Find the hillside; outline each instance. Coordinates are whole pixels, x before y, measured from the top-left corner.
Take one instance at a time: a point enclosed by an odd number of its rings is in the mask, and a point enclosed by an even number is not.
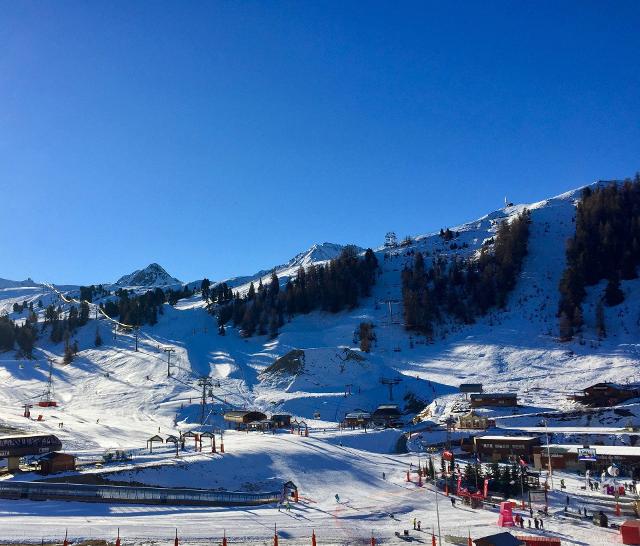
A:
[[[251,408],[268,413],[287,412],[311,426],[314,448],[303,446],[298,438],[287,440],[287,450],[267,435],[244,442],[242,433],[229,433],[230,460],[252,468],[244,473],[227,461],[224,474],[209,473],[206,466],[217,460],[194,454],[189,463],[174,459],[167,447],[157,459],[141,457],[139,463],[114,466],[107,479],[132,479],[150,484],[262,489],[294,475],[304,489],[322,497],[331,497],[340,482],[335,473],[348,472],[354,489],[362,479],[360,458],[371,468],[389,468],[400,475],[412,454],[385,459],[398,446],[402,429],[363,433],[339,431],[335,425],[351,410],[374,410],[379,404],[398,403],[408,423],[414,415],[427,407],[426,422],[403,429],[421,431],[418,441],[408,444],[409,450],[421,452],[426,426],[437,425],[466,406],[456,388],[462,382],[481,382],[493,391],[518,392],[520,406],[517,416],[499,409],[492,413],[501,428],[533,431],[539,424],[541,412],[554,412],[548,426],[601,427],[603,437],[631,422],[638,425],[637,404],[631,402],[623,413],[608,412],[570,417],[565,413],[577,408],[566,396],[594,382],[638,380],[640,279],[622,282],[626,298],[621,305],[605,309],[608,337],[600,340],[595,332],[594,308],[603,286],[590,287],[584,302],[585,326],[583,335],[568,343],[558,341],[558,285],[565,266],[565,242],[573,233],[578,189],[547,200],[500,209],[474,221],[451,228],[454,237],[448,241],[438,233],[422,234],[399,247],[374,249],[381,267],[371,296],[354,309],[334,314],[316,311],[291,317],[274,340],[263,336],[243,337],[232,326],[220,337],[216,321],[198,294],[163,307],[156,325],[140,327],[137,352],[134,331],[120,330],[114,338],[112,322],[92,311],[88,322],[73,338],[80,347],[71,364],[61,365],[64,346],[49,341],[46,329],[37,342],[33,360],[17,358],[12,351],[0,354],[0,425],[54,433],[63,440],[65,448],[92,458],[112,449],[143,449],[147,438],[158,431],[164,435],[198,428],[204,415],[205,427],[224,427],[221,414],[228,409]],[[449,318],[438,325],[431,339],[404,330],[400,271],[423,251],[427,268],[440,256],[474,257],[495,234],[500,222],[512,220],[526,208],[531,214],[528,253],[504,309],[496,309],[466,325]],[[77,296],[77,289],[53,291],[45,287],[19,287],[0,290],[0,304],[13,320],[27,316],[10,310],[14,302],[40,300],[70,309],[64,298]],[[327,261],[342,251],[338,245],[318,245],[276,269],[281,281],[302,266]],[[46,387],[49,357],[54,360],[53,384],[59,407],[34,409],[43,421],[23,419],[21,405],[40,400]],[[369,354],[361,352],[354,336],[363,321],[372,322],[376,339]],[[131,287],[165,280],[164,276],[137,278],[138,272],[120,280]],[[203,408],[197,378],[209,374],[214,382]],[[405,498],[389,503],[386,510],[410,510]],[[237,282],[240,293],[263,273]],[[167,377],[167,347],[173,348],[170,373]],[[398,379],[391,393],[382,379]],[[295,361],[277,360],[294,351]],[[306,474],[306,461],[319,472]],[[96,330],[104,343],[94,347]],[[41,321],[44,310],[35,307]]]

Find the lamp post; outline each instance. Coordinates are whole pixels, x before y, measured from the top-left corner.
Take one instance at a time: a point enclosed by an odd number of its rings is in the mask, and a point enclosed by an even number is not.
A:
[[[554,489],[553,484],[553,480],[552,465],[550,451],[549,442],[549,438],[547,425],[547,421],[548,420],[544,419],[545,434],[546,438],[546,442],[548,462],[548,472],[551,484],[551,490],[553,490]]]

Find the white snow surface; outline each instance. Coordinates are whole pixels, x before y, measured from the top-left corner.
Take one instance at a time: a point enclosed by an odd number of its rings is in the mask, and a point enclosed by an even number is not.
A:
[[[317,312],[294,317],[274,340],[258,336],[244,340],[232,327],[221,337],[199,294],[164,308],[157,325],[141,327],[138,352],[132,332],[119,332],[114,340],[109,321],[92,319],[74,335],[81,349],[69,366],[62,365],[63,344],[51,344],[46,330],[39,339],[34,360],[21,359],[12,352],[0,354],[0,424],[30,432],[50,432],[62,438],[64,449],[90,461],[113,449],[139,450],[134,461],[99,470],[88,464],[80,473],[102,473],[106,479],[141,482],[149,485],[264,490],[292,479],[300,488],[303,501],[289,512],[270,507],[239,508],[109,505],[58,502],[0,501],[0,539],[39,541],[44,537],[62,537],[66,528],[72,537],[114,539],[117,527],[130,545],[170,541],[177,526],[184,543],[203,544],[213,536],[219,543],[223,530],[237,542],[268,544],[276,523],[283,543],[306,544],[314,528],[320,544],[360,544],[374,533],[381,540],[394,544],[394,531],[410,528],[414,516],[428,529],[435,525],[434,490],[404,481],[410,463],[417,464],[420,452],[395,453],[403,430],[338,431],[336,423],[353,409],[374,410],[379,404],[390,403],[388,389],[381,378],[402,378],[393,390],[393,402],[404,408],[409,396],[419,399],[430,415],[420,430],[424,440],[430,439],[425,425],[437,428],[442,419],[469,409],[456,387],[462,382],[483,382],[486,392],[518,392],[520,408],[485,411],[497,419],[499,435],[510,429],[521,432],[539,427],[542,413],[547,416],[549,429],[558,428],[555,443],[578,443],[568,439],[593,426],[608,440],[629,441],[622,428],[638,423],[638,403],[629,401],[622,416],[613,411],[575,412],[579,407],[566,396],[597,381],[638,381],[640,280],[622,282],[625,303],[605,310],[608,337],[599,341],[594,331],[595,304],[604,286],[590,287],[584,309],[586,327],[581,339],[561,344],[557,337],[558,283],[563,270],[565,241],[573,234],[575,209],[580,189],[529,206],[532,222],[528,256],[505,310],[496,310],[469,326],[448,321],[431,341],[405,331],[402,324],[400,272],[412,259],[411,250],[428,251],[427,265],[437,255],[472,255],[494,234],[499,222],[515,217],[526,205],[499,210],[451,230],[460,234],[448,244],[436,233],[416,237],[410,247],[375,250],[382,269],[371,297],[354,310],[333,314]],[[196,378],[209,373],[215,382],[204,410],[208,427],[222,427],[221,413],[228,408],[254,408],[268,413],[287,412],[309,424],[311,436],[230,432],[225,434],[226,455],[188,452],[177,460],[169,447],[145,456],[146,439],[159,432],[163,436],[200,428],[201,409]],[[496,511],[454,507],[443,497],[439,505],[443,534],[476,537],[498,531]],[[619,540],[616,531],[577,524],[552,514],[545,527],[571,544],[610,544]],[[0,309],[16,320],[27,315],[12,312],[13,302],[61,303],[56,294],[40,287],[0,288]],[[281,278],[294,275],[300,265],[334,258],[342,249],[324,244],[276,269]],[[58,408],[32,408],[32,420],[22,418],[22,404],[39,400],[46,386],[48,357],[54,359],[53,381]],[[294,348],[304,350],[304,369],[296,375],[262,373],[271,363]],[[354,332],[362,321],[373,321],[377,340],[369,354],[361,353],[354,341]],[[580,491],[577,477],[566,475],[570,491],[589,506],[608,502]],[[166,347],[173,347],[171,377],[167,377]],[[242,291],[265,272],[234,285]],[[97,329],[105,344],[93,346]],[[553,497],[562,508],[565,494]]]

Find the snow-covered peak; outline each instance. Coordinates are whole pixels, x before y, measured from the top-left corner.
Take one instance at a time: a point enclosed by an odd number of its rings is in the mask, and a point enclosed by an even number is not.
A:
[[[163,267],[156,263],[152,263],[142,270],[137,270],[130,274],[123,276],[114,284],[118,286],[136,287],[140,286],[147,287],[157,287],[181,284],[181,281],[169,275]]]
[[[305,251],[297,255],[288,262],[284,267],[288,268],[293,267],[298,267],[302,266],[306,267],[312,264],[326,261],[334,259],[338,257],[346,245],[326,242],[319,244],[315,244]],[[363,250],[359,247],[355,247],[359,253]]]

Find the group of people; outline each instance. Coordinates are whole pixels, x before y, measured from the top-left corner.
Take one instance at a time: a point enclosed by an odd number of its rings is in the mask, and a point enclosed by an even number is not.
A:
[[[514,518],[515,524],[524,530],[525,525],[524,524],[525,518],[519,514],[515,514]],[[536,529],[544,530],[544,526],[543,519],[541,518],[534,517],[533,520],[535,528]],[[528,518],[527,523],[528,528],[532,528],[532,520]]]
[[[419,531],[421,531],[421,521],[414,518],[413,521],[413,529]]]

